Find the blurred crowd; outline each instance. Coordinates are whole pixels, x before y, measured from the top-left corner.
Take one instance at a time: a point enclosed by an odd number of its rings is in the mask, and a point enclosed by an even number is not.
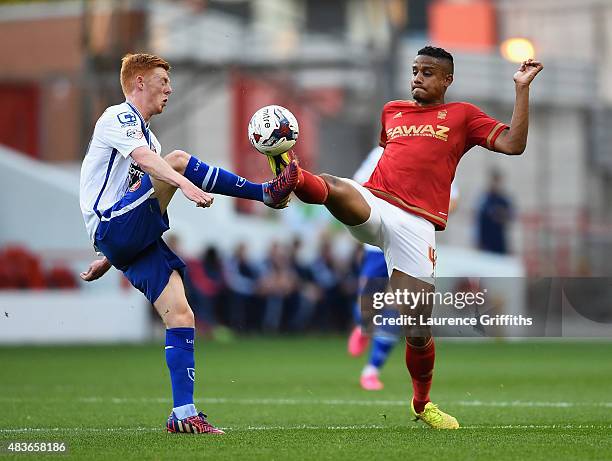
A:
[[[203,333],[213,332],[218,328],[227,327],[237,333],[324,331],[345,331],[351,326],[352,310],[355,302],[361,250],[357,245],[348,260],[337,258],[332,250],[332,241],[327,238],[321,239],[315,259],[305,261],[300,258],[301,240],[296,237],[290,244],[272,243],[264,258],[253,259],[248,256],[246,243],[238,244],[231,254],[224,255],[214,246],[207,247],[199,258],[181,254],[188,267],[185,283],[188,300],[195,313],[198,330]],[[177,237],[171,234],[167,239],[169,245],[180,254]]]
[[[356,301],[359,269],[363,248],[355,242],[354,250],[348,252],[349,257],[340,258],[333,250],[333,240],[326,234],[321,235],[315,255],[307,259],[302,258],[302,242],[297,236],[289,243],[272,242],[264,257],[252,258],[247,243],[240,243],[230,253],[224,253],[215,246],[209,246],[200,255],[182,252],[177,233],[164,236],[168,244],[187,264],[185,283],[188,300],[196,315],[197,327],[201,333],[215,335],[215,332],[256,333],[261,332],[270,333],[318,331],[346,331],[351,327],[353,309]],[[63,261],[44,262],[42,256],[22,246],[10,245],[0,248],[0,290],[30,289],[77,289],[80,285],[77,274]],[[488,189],[483,191],[479,204],[474,209],[475,246],[482,251],[504,254],[511,252],[507,239],[507,229],[513,219],[515,212],[510,198],[503,188],[503,177],[499,171],[490,171]]]
[[[300,238],[295,238],[288,244],[273,242],[263,258],[250,258],[246,243],[238,244],[230,254],[223,254],[216,246],[209,246],[198,256],[181,252],[176,233],[165,236],[168,244],[186,261],[185,287],[188,299],[196,315],[197,327],[201,333],[214,335],[216,331],[231,331],[235,333],[323,331],[345,331],[351,326],[352,312],[356,297],[361,247],[356,245],[349,258],[340,258],[334,254],[332,240],[327,237],[321,238],[315,257],[305,260],[300,257],[302,244]],[[78,276],[67,266],[62,263],[44,264],[41,255],[22,246],[0,247],[0,290],[79,289]]]
[[[56,289],[78,289],[77,277],[63,261],[56,261],[51,264],[44,264],[40,255],[32,250],[21,245],[14,244],[0,247],[0,290],[33,290]]]

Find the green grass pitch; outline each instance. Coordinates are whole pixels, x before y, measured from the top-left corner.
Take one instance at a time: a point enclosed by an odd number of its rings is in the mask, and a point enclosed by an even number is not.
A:
[[[68,456],[46,455],[50,459],[217,459],[348,459],[525,460],[612,459],[612,343],[602,342],[484,342],[438,341],[436,370],[431,398],[445,410],[456,416],[463,427],[457,431],[434,431],[411,421],[407,404],[412,387],[403,362],[403,346],[396,349],[382,375],[386,387],[382,392],[368,393],[360,389],[356,381],[364,360],[347,357],[344,337],[311,337],[307,338],[239,338],[230,343],[196,342],[196,402],[215,424],[227,430],[226,436],[198,436],[167,434],[162,430],[171,406],[169,377],[165,366],[163,345],[129,346],[0,348],[0,441],[5,447],[8,441],[66,441],[69,447]],[[24,454],[12,456],[24,460]]]

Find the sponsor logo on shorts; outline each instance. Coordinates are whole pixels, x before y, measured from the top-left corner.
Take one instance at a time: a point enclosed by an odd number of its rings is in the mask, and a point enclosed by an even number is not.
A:
[[[130,177],[137,177],[135,178],[140,179],[144,176],[144,172],[137,163],[133,162],[130,164],[129,173]],[[134,182],[136,181],[135,179]]]
[[[134,139],[142,139],[144,135],[142,131],[139,129],[128,129],[126,133],[127,136]]]
[[[144,171],[140,168],[138,164],[132,161],[130,165],[129,171],[128,182],[128,188],[130,191],[137,190],[140,186],[141,180],[144,175]]]

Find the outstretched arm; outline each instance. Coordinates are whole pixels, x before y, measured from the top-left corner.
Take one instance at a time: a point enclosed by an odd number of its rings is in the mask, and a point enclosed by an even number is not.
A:
[[[174,170],[166,161],[149,149],[145,147],[137,147],[131,154],[132,157],[146,173],[157,179],[174,187],[179,188],[186,198],[194,202],[199,207],[209,207],[213,201],[213,196],[202,190],[193,184],[181,174]]]
[[[514,109],[509,130],[506,130],[499,135],[494,144],[494,150],[500,152],[510,155],[519,155],[523,153],[525,149],[527,141],[529,118],[529,87],[534,78],[543,68],[542,63],[529,59],[521,64],[520,68],[514,75],[515,87],[516,95]]]
[[[92,281],[97,279],[103,276],[110,268],[112,266],[109,260],[105,257],[101,260],[96,260],[91,263],[88,270],[80,274],[81,279],[85,281]]]

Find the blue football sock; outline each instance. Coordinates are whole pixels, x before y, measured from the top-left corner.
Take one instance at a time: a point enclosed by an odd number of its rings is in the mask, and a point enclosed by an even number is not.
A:
[[[194,340],[195,328],[182,327],[180,328],[170,328],[166,330],[166,345],[165,349],[167,365],[170,372],[172,387],[174,411],[176,415],[180,420],[197,414],[194,403],[193,395],[194,391],[195,371],[194,348]]]
[[[375,335],[372,342],[371,351],[370,349],[369,365],[376,367],[378,369],[382,368],[386,362],[394,346],[397,341],[397,338],[393,338],[386,336],[379,336]]]
[[[184,175],[189,180],[204,191],[229,196],[255,200],[263,202],[264,198],[262,184],[250,182],[243,178],[221,168],[210,166],[200,160],[194,156],[191,156],[186,169]]]

